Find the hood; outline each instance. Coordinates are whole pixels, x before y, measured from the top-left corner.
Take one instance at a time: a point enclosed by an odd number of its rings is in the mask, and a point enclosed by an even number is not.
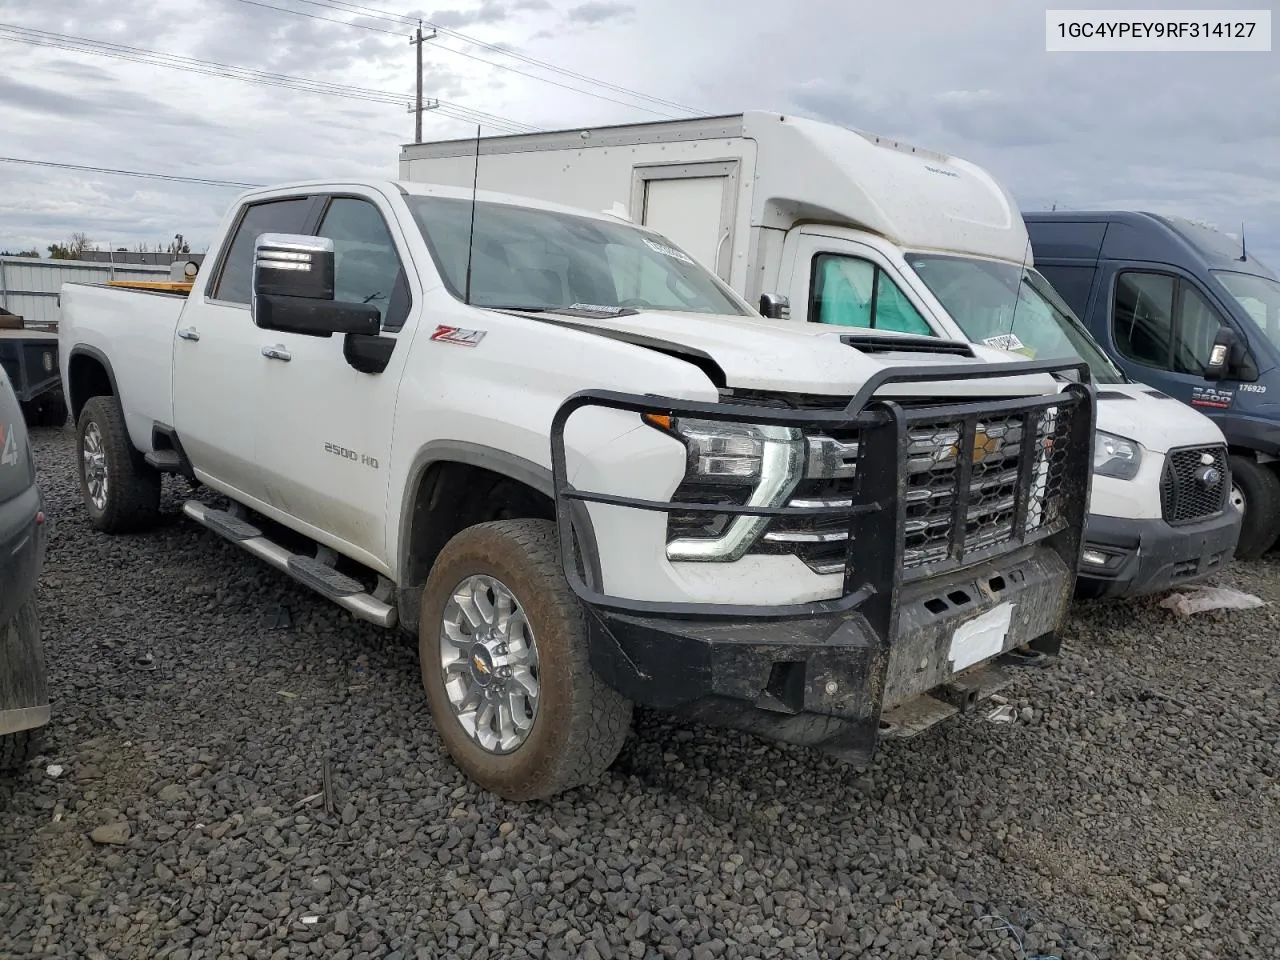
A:
[[[1143,384],[1099,384],[1096,420],[1097,429],[1137,441],[1145,448],[1155,453],[1165,453],[1171,449],[1184,446],[1200,446],[1226,443],[1223,433],[1210,418],[1172,397],[1152,394],[1153,388]]]
[[[971,344],[975,358],[914,350],[865,352],[841,342],[841,336],[870,333],[916,345],[920,339],[892,333],[761,318],[657,311],[619,317],[594,318],[548,313],[536,317],[561,325],[614,334],[659,348],[663,343],[708,357],[723,371],[727,386],[742,389],[847,396],[853,394],[877,372],[888,367],[920,367],[1009,362],[1012,358],[1002,351]],[[1044,395],[1059,392],[1061,384],[1046,374],[974,379],[885,385],[876,396],[935,396],[941,398]]]

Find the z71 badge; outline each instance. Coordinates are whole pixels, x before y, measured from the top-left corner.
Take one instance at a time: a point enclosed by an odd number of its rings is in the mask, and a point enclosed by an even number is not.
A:
[[[431,341],[443,342],[463,346],[476,347],[486,334],[485,330],[473,330],[443,325],[439,325],[430,337]]]

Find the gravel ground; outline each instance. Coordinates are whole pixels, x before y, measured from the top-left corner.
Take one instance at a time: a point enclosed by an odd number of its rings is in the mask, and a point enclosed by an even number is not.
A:
[[[364,625],[180,517],[147,536],[108,539],[89,530],[75,490],[71,430],[34,432],[54,531],[41,593],[55,702],[46,755],[0,788],[0,956],[102,958],[473,958],[1022,957],[1009,930],[1017,929],[1026,954],[1081,959],[1280,957],[1280,678],[1274,647],[1280,628],[1280,561],[1234,565],[1221,580],[1271,601],[1265,609],[1201,614],[1185,621],[1149,603],[1080,605],[1059,664],[1022,674],[1010,694],[1020,713],[1009,725],[969,715],[882,750],[872,768],[857,771],[812,753],[642,715],[615,768],[603,783],[543,805],[511,805],[476,791],[442,754],[420,688],[414,644]],[[330,814],[320,793],[327,765],[336,801]],[[175,483],[165,493],[175,514],[184,490]]]

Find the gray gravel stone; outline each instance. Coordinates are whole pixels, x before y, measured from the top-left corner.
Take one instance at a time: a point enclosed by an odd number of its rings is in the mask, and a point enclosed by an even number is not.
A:
[[[185,484],[165,480],[166,522],[142,536],[107,538],[90,530],[77,494],[71,430],[32,432],[53,534],[40,592],[55,704],[45,760],[0,785],[0,920],[6,956],[159,958],[507,958],[617,960],[990,958],[1016,955],[1010,936],[985,931],[980,918],[997,913],[1018,928],[1031,952],[1073,960],[1149,957],[1272,959],[1280,955],[1280,766],[1280,666],[1271,649],[1280,630],[1280,562],[1234,563],[1218,580],[1270,600],[1271,607],[1178,619],[1156,602],[1076,604],[1059,663],[1018,673],[1005,694],[1023,723],[992,725],[978,709],[911,740],[886,743],[868,769],[857,770],[813,752],[680,723],[643,710],[616,766],[602,781],[545,804],[511,805],[475,789],[442,753],[422,694],[415,644],[366,625],[179,517]],[[321,790],[326,762],[331,768],[337,812],[307,799]],[[123,843],[94,845],[85,837],[112,824],[129,828]],[[52,761],[68,771],[56,779],[43,772]],[[148,652],[155,670],[133,667]]]

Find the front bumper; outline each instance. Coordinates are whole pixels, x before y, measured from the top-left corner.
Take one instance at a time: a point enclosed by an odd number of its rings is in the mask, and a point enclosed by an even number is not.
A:
[[[1138,520],[1091,515],[1087,519],[1084,549],[1080,566],[1077,593],[1087,598],[1130,597],[1154,593],[1172,586],[1198,581],[1223,568],[1233,554],[1241,530],[1241,514],[1229,508],[1217,516],[1191,524],[1172,526],[1160,519]],[[1085,561],[1089,553],[1101,553],[1108,559],[1104,567]]]
[[[47,724],[50,714],[46,669],[38,622],[30,603],[44,558],[47,540],[42,500],[34,484],[26,492],[0,505],[0,736]]]
[[[708,724],[740,729],[780,741],[816,748],[852,762],[869,762],[881,735],[899,735],[900,717],[912,716],[911,734],[932,725],[919,718],[941,719],[974,703],[972,694],[956,705],[956,691],[1004,654],[1029,648],[1047,654],[1057,653],[1056,631],[1070,598],[1072,579],[1069,566],[1056,551],[1042,546],[945,576],[918,582],[902,589],[897,627],[887,649],[862,611],[775,620],[728,620],[637,615],[589,606],[592,667],[602,680],[636,703],[677,713]],[[983,695],[996,688],[986,682]]]

